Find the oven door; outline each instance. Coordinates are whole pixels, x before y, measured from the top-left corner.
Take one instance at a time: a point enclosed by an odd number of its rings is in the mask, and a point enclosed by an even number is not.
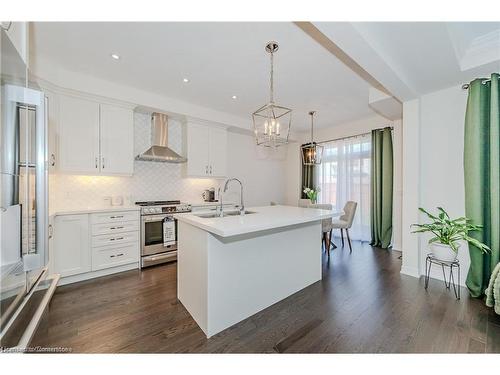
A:
[[[143,216],[142,219],[141,242],[142,242],[141,251],[141,256],[152,255],[170,251],[174,251],[177,249],[177,245],[176,241],[165,246],[164,229],[164,219],[168,216],[164,215],[153,215],[149,216]]]

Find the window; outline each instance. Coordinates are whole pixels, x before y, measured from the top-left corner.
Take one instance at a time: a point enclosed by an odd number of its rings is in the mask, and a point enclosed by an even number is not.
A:
[[[352,239],[364,240],[369,241],[371,236],[370,227],[370,206],[371,134],[359,136],[333,141],[324,145],[322,164],[318,166],[316,174],[317,184],[321,190],[318,197],[318,202],[332,204],[336,210],[342,210],[347,201],[352,200],[358,203],[356,214],[350,233]]]

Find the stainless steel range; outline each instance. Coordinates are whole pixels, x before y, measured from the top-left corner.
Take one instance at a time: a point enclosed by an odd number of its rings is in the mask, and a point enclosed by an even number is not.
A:
[[[141,268],[177,260],[177,221],[173,214],[191,211],[191,205],[183,203],[179,201],[147,201],[145,202],[136,202],[136,205],[141,206]]]

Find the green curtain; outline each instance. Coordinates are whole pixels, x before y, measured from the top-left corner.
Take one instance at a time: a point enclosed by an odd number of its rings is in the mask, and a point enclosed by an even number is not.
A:
[[[469,245],[471,263],[466,283],[472,297],[479,297],[483,295],[494,267],[499,262],[500,244],[500,117],[499,110],[500,104],[499,73],[493,73],[490,81],[483,79],[476,79],[470,83],[466,112],[464,138],[464,169],[465,191],[465,208],[466,216],[471,219],[472,223],[482,225],[484,229],[480,232],[473,232],[469,234],[487,245],[492,249],[491,254],[483,254],[476,247]]]
[[[304,188],[304,187],[308,187],[312,189],[314,188],[315,180],[315,166],[313,165],[306,165],[302,164],[302,177],[301,194],[301,198],[307,199],[307,195],[303,192]]]
[[[389,127],[382,129],[372,130],[371,153],[371,245],[383,248],[387,248],[391,245],[392,231],[392,216],[393,194],[393,150],[391,129]]]

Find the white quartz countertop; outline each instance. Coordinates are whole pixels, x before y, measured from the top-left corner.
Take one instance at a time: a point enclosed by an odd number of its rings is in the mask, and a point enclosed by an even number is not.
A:
[[[67,207],[52,209],[49,214],[53,216],[70,215],[79,214],[100,213],[105,212],[128,211],[139,211],[140,207],[136,205],[124,205],[120,206],[89,206]],[[197,202],[193,203],[189,203],[195,208],[210,208],[219,205],[219,202]],[[229,201],[227,202],[223,202],[223,206],[234,206],[236,203]]]
[[[254,213],[241,216],[228,216],[221,218],[205,218],[199,217],[194,213],[187,213],[176,215],[178,221],[187,223],[222,237],[227,237],[289,226],[304,223],[316,221],[336,216],[337,212],[326,210],[276,205],[278,206],[267,206],[246,208],[246,210]]]
[[[210,207],[220,205],[220,202],[218,201],[214,202],[198,201],[199,202],[187,203],[191,204],[192,207]],[[230,205],[235,205],[236,203],[229,201],[223,201],[223,206]]]
[[[123,205],[121,206],[115,206],[83,207],[67,208],[59,209],[55,209],[49,214],[55,216],[68,215],[82,214],[99,213],[106,212],[129,211],[139,211],[141,207],[134,205]]]

